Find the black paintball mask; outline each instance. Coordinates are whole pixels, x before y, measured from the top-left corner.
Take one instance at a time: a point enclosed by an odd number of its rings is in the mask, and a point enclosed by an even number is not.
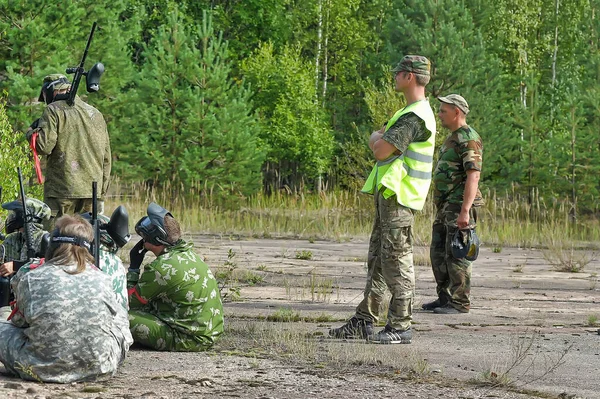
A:
[[[24,226],[23,212],[15,211],[10,212],[5,221],[5,230],[6,234],[11,234],[19,229]]]
[[[147,209],[147,216],[142,217],[135,225],[135,232],[142,237],[144,241],[157,246],[164,245],[169,247],[175,245],[167,241],[168,234],[165,228],[164,221],[165,216],[172,216],[170,212],[156,203],[152,202]]]
[[[44,82],[42,86],[38,101],[42,102],[43,100],[47,104],[53,103],[56,99],[54,94],[55,86],[60,83],[70,85],[70,82],[63,76],[56,80],[49,82]]]
[[[115,249],[121,248],[127,244],[131,237],[128,225],[128,213],[126,209],[123,205],[119,205],[113,212],[109,220],[106,216],[99,215],[98,221],[100,233],[100,242],[109,248],[117,247]],[[92,214],[88,212],[80,215],[91,224],[92,220]]]

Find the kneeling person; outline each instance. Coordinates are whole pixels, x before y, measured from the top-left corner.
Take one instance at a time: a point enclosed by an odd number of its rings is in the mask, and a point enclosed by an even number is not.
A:
[[[217,283],[209,268],[194,251],[192,245],[181,239],[181,233],[179,224],[168,211],[155,203],[151,203],[148,207],[146,216],[139,220],[135,227],[136,231],[142,238],[130,252],[130,272],[139,268],[147,251],[151,251],[157,258],[151,263],[144,265],[135,285],[129,289],[130,319],[130,329],[136,343],[159,350],[174,351],[202,351],[211,347],[217,338],[223,331],[223,315],[221,298]]]

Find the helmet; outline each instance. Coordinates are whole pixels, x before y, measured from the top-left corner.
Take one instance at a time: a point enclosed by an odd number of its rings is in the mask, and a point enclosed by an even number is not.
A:
[[[480,241],[474,229],[467,229],[465,230],[456,230],[452,239],[451,246],[452,256],[457,259],[466,259],[469,261],[473,261],[477,259],[479,251]]]
[[[113,211],[110,220],[107,216],[99,214],[98,218],[100,234],[100,243],[109,248],[121,248],[129,241],[130,237],[128,226],[128,214],[124,206],[121,205]],[[88,212],[80,215],[86,220],[91,223],[92,219],[92,214]]]
[[[15,231],[24,226],[23,208],[21,200],[17,200],[2,204],[2,208],[11,211],[8,216],[5,222],[6,232],[9,233]],[[27,213],[32,223],[42,223],[42,221],[50,219],[51,214],[51,210],[47,204],[35,198],[26,198]]]
[[[145,241],[158,246],[162,245],[171,246],[174,245],[167,241],[168,234],[165,228],[164,221],[164,217],[168,215],[172,217],[170,212],[156,203],[152,202],[147,209],[148,216],[144,216],[136,223],[135,228],[136,233],[140,235]]]
[[[61,90],[71,88],[71,84],[65,76],[61,74],[51,74],[44,77],[42,88],[38,100],[39,102],[45,101],[47,105],[54,101],[54,90]]]

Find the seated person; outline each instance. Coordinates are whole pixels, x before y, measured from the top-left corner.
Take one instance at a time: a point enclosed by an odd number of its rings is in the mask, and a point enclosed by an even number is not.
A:
[[[7,235],[3,243],[5,255],[0,266],[0,276],[6,277],[15,273],[19,268],[30,260],[27,253],[27,248],[24,230],[24,220],[22,200],[16,200],[14,201],[2,204],[2,208],[10,211],[5,223],[5,227]],[[34,198],[27,198],[26,203],[28,215],[31,219],[31,225],[32,237],[35,253],[34,257],[43,257],[42,250],[42,238],[47,232],[43,230],[42,221],[50,219],[51,211],[49,207],[43,202]]]
[[[136,343],[158,350],[175,351],[203,351],[211,347],[217,338],[223,331],[223,315],[221,298],[217,283],[210,269],[193,250],[193,246],[181,239],[180,225],[168,211],[155,203],[151,203],[148,207],[146,216],[139,220],[135,227],[136,231],[142,238],[130,252],[130,271],[134,276],[133,285],[129,290],[129,299],[130,309],[129,316],[131,332]],[[151,251],[156,256],[155,260],[144,266],[136,281],[135,270],[139,268],[147,251]]]
[[[124,359],[132,340],[129,328],[126,310],[118,303],[109,278],[94,266],[89,250],[93,235],[90,224],[79,217],[65,215],[57,220],[50,242],[45,263],[30,264],[27,271],[23,268],[12,279],[11,284],[16,298],[10,322],[0,322],[0,360],[8,371],[28,380],[63,383],[92,380],[114,374]]]
[[[100,264],[99,268],[111,278],[113,290],[117,295],[119,301],[124,308],[128,310],[127,271],[117,253],[130,239],[128,224],[128,214],[124,206],[121,205],[115,209],[110,219],[104,215],[98,215],[99,228],[100,234],[99,258]],[[91,223],[92,219],[92,214],[88,212],[80,215],[86,220]]]

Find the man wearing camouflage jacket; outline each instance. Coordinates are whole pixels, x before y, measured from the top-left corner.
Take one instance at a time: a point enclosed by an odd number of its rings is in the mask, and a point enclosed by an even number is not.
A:
[[[453,257],[451,249],[452,238],[457,229],[475,228],[477,219],[477,208],[484,203],[478,186],[482,164],[483,145],[479,134],[466,123],[466,116],[469,112],[469,105],[461,95],[451,94],[437,99],[441,102],[438,116],[443,126],[452,132],[446,139],[440,150],[438,162],[433,175],[434,197],[436,216],[433,224],[430,254],[433,272],[437,285],[436,289],[438,297],[435,301],[421,305],[424,310],[431,310],[439,314],[458,314],[470,312],[470,297],[471,261],[464,258],[458,259]]]
[[[44,201],[53,210],[48,229],[52,226],[54,219],[64,214],[78,214],[92,210],[92,182],[96,181],[100,189],[99,198],[101,202],[108,189],[111,166],[111,154],[109,137],[105,120],[100,112],[76,96],[74,106],[69,106],[63,98],[71,86],[64,75],[52,74],[44,78],[40,101],[45,100],[48,105],[35,127],[29,129],[26,135],[30,142],[35,141],[35,147],[39,154],[47,157],[46,161],[44,191]]]

